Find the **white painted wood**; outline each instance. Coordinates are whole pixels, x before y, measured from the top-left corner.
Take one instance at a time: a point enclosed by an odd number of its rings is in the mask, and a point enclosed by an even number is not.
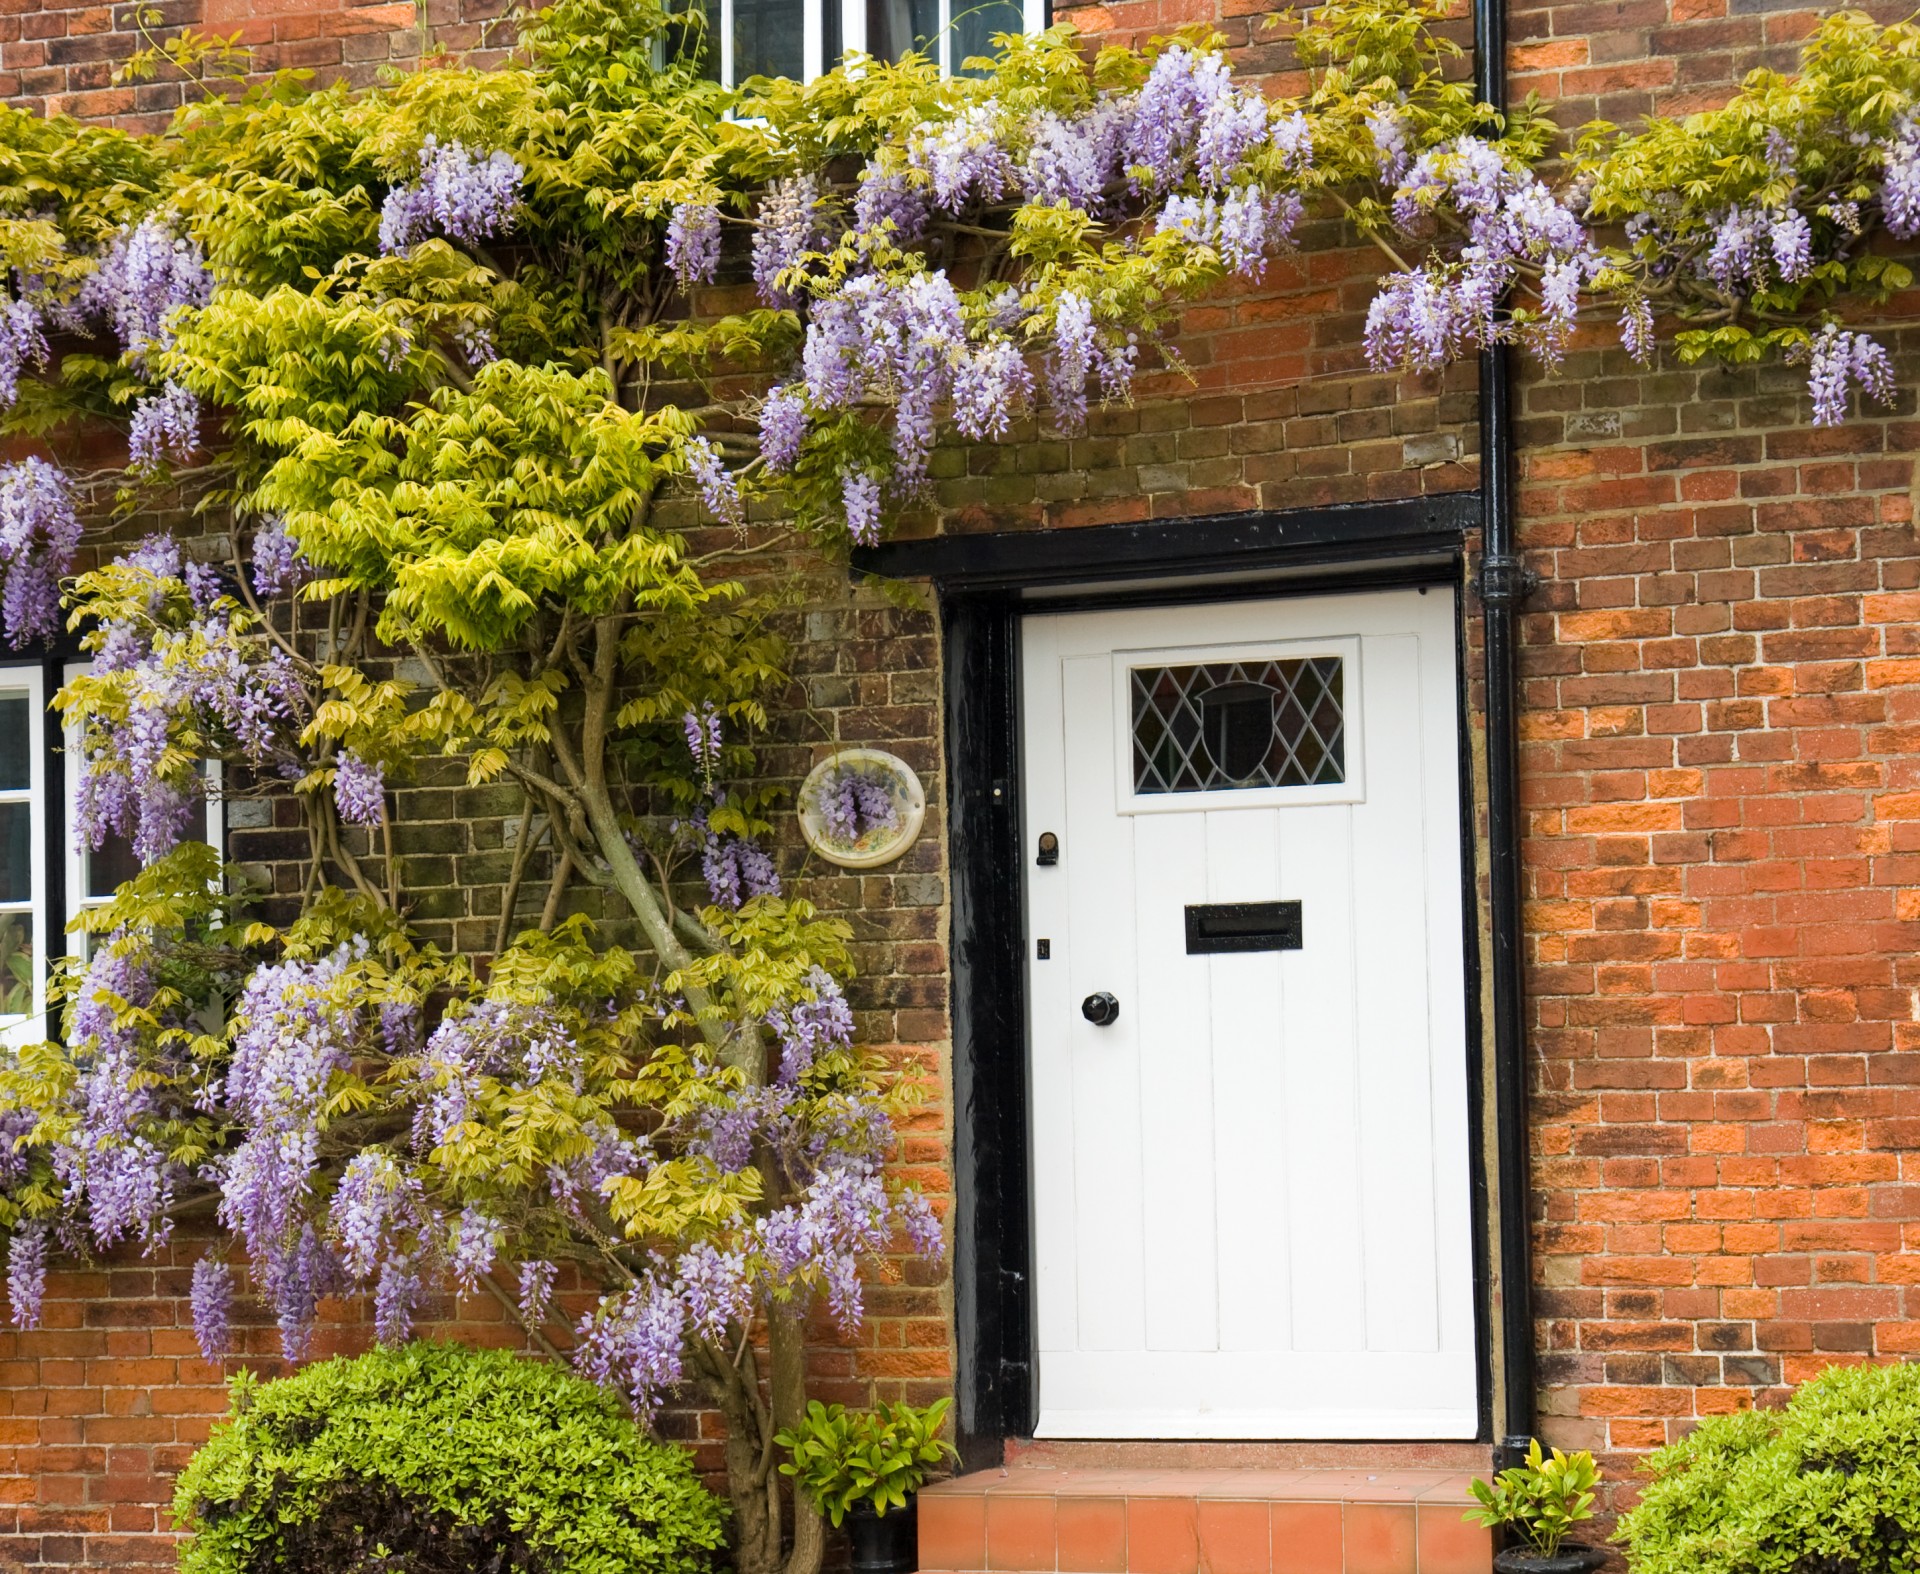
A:
[[[1477,1429],[1452,596],[1437,589],[1029,617],[1024,621],[1023,803],[1026,851],[1040,1435],[1110,1437],[1470,1437]],[[1185,804],[1135,797],[1127,748],[1127,681],[1131,667],[1331,650],[1344,653],[1350,774],[1340,790],[1204,792]],[[1299,899],[1302,950],[1189,957],[1183,941],[1186,903]],[[1103,1030],[1080,1018],[1081,998],[1102,988],[1121,999],[1120,1020]],[[1060,836],[1058,865],[1032,865],[1040,834]]]

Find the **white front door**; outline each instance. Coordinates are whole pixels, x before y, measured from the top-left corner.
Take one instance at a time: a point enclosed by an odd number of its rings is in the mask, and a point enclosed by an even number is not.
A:
[[[1023,759],[1040,1436],[1125,1438],[1472,1438],[1477,1432],[1453,596],[1435,589],[1029,616],[1023,622]]]

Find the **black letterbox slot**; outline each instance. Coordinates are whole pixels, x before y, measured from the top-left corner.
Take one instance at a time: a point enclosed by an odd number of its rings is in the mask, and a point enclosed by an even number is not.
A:
[[[1186,953],[1203,954],[1302,949],[1301,903],[1296,900],[1259,903],[1191,904],[1185,907]]]

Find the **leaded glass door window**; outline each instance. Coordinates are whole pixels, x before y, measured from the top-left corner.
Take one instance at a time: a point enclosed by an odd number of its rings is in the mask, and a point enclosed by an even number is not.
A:
[[[1355,802],[1364,796],[1358,641],[1122,651],[1113,657],[1116,699],[1117,789],[1123,814],[1202,808],[1252,808],[1285,803]]]

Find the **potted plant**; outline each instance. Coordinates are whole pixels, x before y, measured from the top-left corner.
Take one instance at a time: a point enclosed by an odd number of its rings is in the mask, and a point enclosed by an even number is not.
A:
[[[1590,1574],[1605,1560],[1605,1550],[1564,1540],[1573,1526],[1592,1519],[1593,1489],[1600,1475],[1589,1452],[1566,1454],[1555,1448],[1544,1458],[1538,1440],[1531,1441],[1525,1463],[1500,1472],[1492,1483],[1475,1479],[1470,1488],[1481,1507],[1467,1511],[1465,1518],[1488,1528],[1500,1528],[1517,1541],[1494,1555],[1496,1574]]]
[[[790,1452],[790,1461],[779,1466],[783,1474],[793,1477],[835,1527],[847,1523],[855,1574],[910,1574],[918,1567],[916,1494],[931,1470],[954,1452],[939,1434],[950,1401],[943,1398],[923,1410],[898,1401],[869,1411],[848,1411],[842,1406],[810,1402],[804,1423],[779,1434],[776,1441]]]

